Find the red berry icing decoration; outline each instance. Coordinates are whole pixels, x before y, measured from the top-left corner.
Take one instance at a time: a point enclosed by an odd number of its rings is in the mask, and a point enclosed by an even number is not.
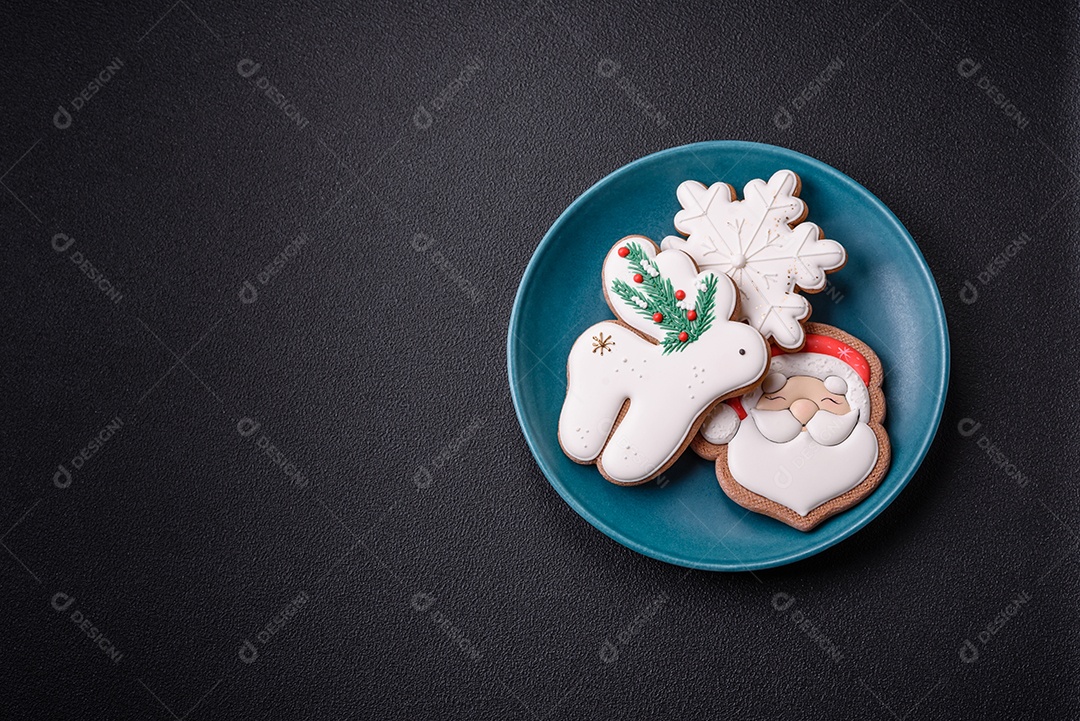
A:
[[[626,246],[619,248],[617,252],[619,256],[624,258],[629,255],[629,250]]]
[[[683,331],[678,336],[679,341],[682,342],[687,342],[689,338],[689,336],[687,332]]]
[[[663,321],[664,317],[662,313],[658,312],[653,315],[653,319],[655,323],[660,323]]]
[[[637,283],[642,283],[643,281],[643,276],[640,274],[635,274],[633,277],[634,282]]]
[[[695,310],[689,310],[686,315],[688,321],[692,321],[696,320],[697,316],[697,314]]]
[[[676,290],[675,293],[675,298],[680,301],[685,299],[685,292],[682,290]]]

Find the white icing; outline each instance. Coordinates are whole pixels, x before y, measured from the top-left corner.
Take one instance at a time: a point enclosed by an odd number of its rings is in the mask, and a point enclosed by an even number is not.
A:
[[[720,403],[707,417],[700,429],[702,436],[709,442],[715,444],[727,444],[735,434],[738,429],[740,421],[737,412],[726,403]]]
[[[848,386],[847,382],[841,377],[833,375],[825,378],[823,382],[827,390],[831,393],[843,395],[847,392]]]
[[[751,415],[741,423],[735,437],[728,443],[727,460],[730,475],[743,487],[805,516],[818,506],[849,491],[866,479],[876,464],[878,456],[877,437],[866,423],[857,423],[847,439],[838,445],[826,446],[815,442],[809,433],[801,433],[788,443],[773,443],[762,435]]]
[[[857,410],[852,410],[845,414],[836,414],[826,410],[819,410],[806,424],[806,430],[814,441],[825,446],[834,446],[840,444],[848,438],[859,421],[859,414]]]
[[[753,419],[761,434],[768,440],[774,443],[784,443],[794,439],[802,432],[804,423],[799,420],[788,410],[765,411],[756,409],[750,409],[749,414]]]
[[[731,200],[734,194],[731,186],[721,182],[707,187],[693,180],[679,184],[677,195],[683,209],[675,217],[675,227],[688,238],[669,236],[662,243],[662,249],[679,249],[689,254],[702,270],[711,269],[728,274],[738,286],[741,297],[740,317],[785,349],[793,350],[802,346],[805,334],[801,323],[810,313],[808,300],[796,294],[796,286],[812,292],[824,289],[826,272],[842,267],[846,259],[844,248],[836,241],[821,239],[820,229],[814,223],[804,222],[791,229],[789,223],[803,216],[806,205],[797,195],[799,179],[791,170],[780,170],[766,182],[760,179],[752,180],[744,187],[744,200]]]
[[[658,253],[648,239],[630,237],[619,242],[606,256],[603,273],[607,298],[622,322],[659,341],[667,333],[610,290],[613,278],[626,278],[627,261],[616,253],[626,242],[638,242],[660,272],[693,301],[709,276],[716,275],[715,318],[710,328],[684,348],[664,355],[662,346],[613,321],[598,322],[583,333],[572,346],[567,364],[568,390],[559,421],[559,439],[566,454],[579,462],[599,461],[605,474],[617,483],[635,483],[653,476],[668,463],[685,442],[696,419],[718,398],[757,381],[768,367],[769,353],[762,335],[746,324],[728,320],[735,307],[735,288],[723,274],[699,273],[689,257],[677,250]],[[595,353],[595,336],[610,337],[605,353]],[[614,422],[626,400],[630,407],[612,434]]]

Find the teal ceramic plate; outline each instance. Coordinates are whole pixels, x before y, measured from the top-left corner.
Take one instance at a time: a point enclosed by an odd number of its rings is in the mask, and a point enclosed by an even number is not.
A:
[[[935,281],[913,239],[891,211],[864,187],[826,164],[784,148],[747,142],[717,141],[672,148],[635,161],[604,178],[571,204],[542,239],[521,280],[507,335],[509,378],[516,411],[529,446],[546,477],[566,502],[593,526],[625,546],[662,561],[698,569],[730,571],[759,569],[787,564],[818,553],[857,532],[892,502],[916,472],[934,437],[943,410],[949,374],[949,342],[943,309]],[[847,248],[848,262],[823,293],[808,295],[814,308],[811,320],[836,325],[868,343],[880,356],[885,370],[886,420],[893,456],[890,471],[878,489],[859,505],[804,534],[766,516],[747,512],[726,497],[717,483],[713,465],[688,452],[665,473],[665,482],[622,488],[603,479],[594,466],[577,465],[562,453],[557,438],[558,418],[566,390],[566,357],[575,338],[592,323],[614,317],[603,300],[600,277],[603,258],[615,241],[629,234],[644,234],[657,241],[676,232],[672,221],[679,208],[675,193],[678,183],[691,178],[708,184],[722,179],[740,192],[749,179],[766,178],[786,167],[802,177],[801,196],[809,206],[809,218]]]

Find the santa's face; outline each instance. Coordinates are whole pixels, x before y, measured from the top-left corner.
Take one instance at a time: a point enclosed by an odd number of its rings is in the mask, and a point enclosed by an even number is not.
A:
[[[848,402],[842,380],[833,376],[822,380],[806,376],[781,377],[770,376],[763,385],[762,394],[728,445],[728,466],[734,479],[750,490],[785,506],[804,516],[819,505],[848,491],[867,477],[877,462],[878,446],[875,434]]]
[[[766,379],[762,394],[750,414],[763,436],[776,443],[785,443],[795,438],[799,433],[806,432],[820,445],[833,446],[845,441],[860,418],[858,411],[852,409],[844,393],[847,384],[840,378],[832,376],[824,380],[807,376],[794,376],[789,379],[774,373]]]
[[[756,404],[757,409],[765,411],[788,410],[805,425],[819,409],[838,415],[849,413],[851,409],[843,392],[831,392],[823,380],[807,376],[793,376],[777,389],[774,384],[770,384]],[[774,376],[769,378],[775,382],[780,380]]]

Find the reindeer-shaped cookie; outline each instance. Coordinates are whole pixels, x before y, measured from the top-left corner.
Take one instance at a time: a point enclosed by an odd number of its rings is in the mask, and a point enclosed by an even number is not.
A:
[[[559,439],[564,452],[577,463],[595,463],[603,476],[616,484],[633,485],[651,480],[671,465],[690,442],[707,413],[721,400],[744,393],[761,379],[769,367],[769,353],[763,336],[745,323],[731,321],[737,310],[737,296],[732,282],[723,272],[699,272],[693,260],[680,250],[660,250],[650,239],[642,236],[627,236],[610,249],[603,266],[603,284],[606,300],[619,319],[600,322],[587,329],[572,346],[567,364],[568,388],[559,423]]]

